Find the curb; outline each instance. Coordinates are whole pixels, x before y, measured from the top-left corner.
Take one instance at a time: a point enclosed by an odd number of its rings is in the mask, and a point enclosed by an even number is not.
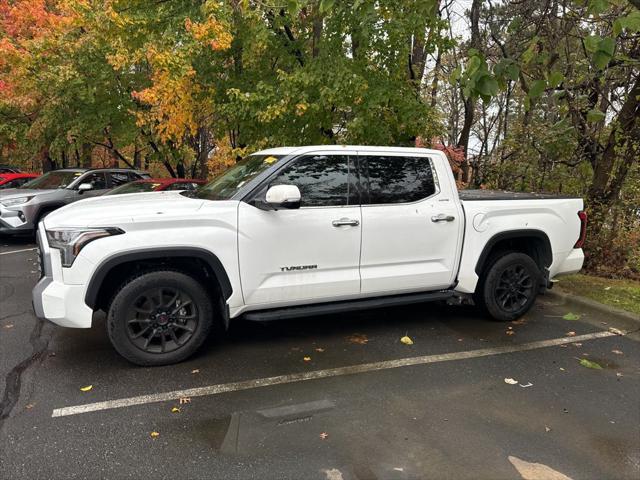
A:
[[[640,324],[640,315],[635,314],[618,308],[606,305],[584,297],[562,291],[556,287],[552,290],[545,291],[545,296],[561,300],[568,304],[572,304],[578,307],[593,309],[605,314],[615,316],[622,320],[632,321]]]

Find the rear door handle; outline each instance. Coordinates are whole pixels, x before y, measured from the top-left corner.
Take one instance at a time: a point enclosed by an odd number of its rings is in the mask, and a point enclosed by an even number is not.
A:
[[[436,223],[439,222],[451,222],[455,220],[455,217],[453,216],[443,214],[439,214],[439,215],[431,217],[431,221]]]
[[[341,219],[332,221],[332,225],[335,227],[346,226],[358,226],[360,222],[356,219],[342,218]]]

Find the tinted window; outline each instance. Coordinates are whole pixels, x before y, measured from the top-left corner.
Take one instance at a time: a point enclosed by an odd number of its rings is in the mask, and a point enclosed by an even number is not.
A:
[[[122,194],[154,191],[155,189],[161,185],[161,183],[155,182],[132,182],[116,188],[107,193],[107,195],[113,195]]]
[[[359,202],[356,187],[354,169],[350,166],[349,156],[339,156],[313,155],[299,158],[277,175],[270,185],[288,184],[297,186],[301,193],[301,206],[338,206],[355,204]]]
[[[30,189],[48,189],[65,188],[84,173],[81,171],[50,171],[39,177],[24,184],[22,187]]]
[[[375,156],[362,157],[367,162],[369,185],[369,201],[362,203],[377,204],[404,203],[417,201],[434,194],[436,190],[434,177],[429,159],[425,157]]]
[[[128,172],[110,172],[109,174],[111,179],[111,183],[112,187],[116,187],[127,183],[131,181],[129,177]]]
[[[86,183],[90,183],[93,187],[94,191],[95,190],[107,189],[105,173],[103,172],[95,172],[89,174],[82,179],[79,184]]]
[[[175,182],[177,183],[170,184],[165,190],[181,191],[184,190],[192,190],[194,189],[192,185],[194,185],[192,183],[184,182]]]

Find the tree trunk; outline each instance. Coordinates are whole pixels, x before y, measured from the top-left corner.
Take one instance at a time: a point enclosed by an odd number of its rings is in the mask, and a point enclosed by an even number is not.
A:
[[[464,183],[468,183],[470,179],[469,157],[468,150],[470,134],[474,120],[475,100],[471,97],[464,99],[464,123],[456,146],[463,148],[465,155],[465,159],[461,165],[463,174],[461,179]],[[480,11],[482,0],[473,0],[470,12],[471,36],[469,47],[481,51],[479,24]]]

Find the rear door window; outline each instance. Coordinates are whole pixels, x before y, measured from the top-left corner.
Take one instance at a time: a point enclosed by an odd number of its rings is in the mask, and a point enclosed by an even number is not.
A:
[[[129,177],[128,172],[111,172],[107,174],[110,176],[111,183],[111,187],[117,187],[121,185],[125,184],[131,181]]]
[[[436,193],[437,188],[431,163],[428,157],[390,156],[367,155],[360,157],[361,163],[366,170],[368,182],[368,193],[363,200],[363,204],[389,204],[414,202],[428,197]]]

